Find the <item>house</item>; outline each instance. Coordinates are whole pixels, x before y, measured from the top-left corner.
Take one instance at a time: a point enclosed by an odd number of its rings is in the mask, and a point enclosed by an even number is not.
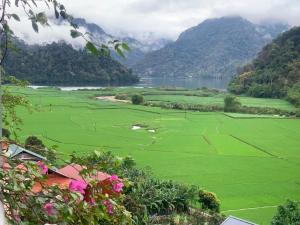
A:
[[[259,225],[239,218],[233,216],[229,216],[221,225]]]
[[[34,186],[32,191],[36,193],[42,191],[42,187],[45,185],[47,186],[51,186],[58,185],[60,189],[64,189],[68,188],[72,180],[84,180],[80,174],[80,173],[84,168],[83,166],[76,164],[71,164],[57,170],[51,170],[50,168],[47,180],[42,184],[40,182],[36,182]],[[111,175],[101,172],[97,172],[97,180],[100,182],[107,180],[110,176]]]
[[[14,144],[10,144],[7,149],[5,154],[6,154],[9,159],[16,159],[28,161],[45,161],[48,160],[44,157],[36,153],[26,149],[18,145]]]
[[[82,175],[81,177],[80,173],[84,168],[83,166],[76,164],[70,164],[56,171],[59,173],[69,178],[76,180],[83,180]],[[109,174],[101,172],[97,172],[97,176],[96,177],[98,181],[103,181],[109,178],[110,176]]]

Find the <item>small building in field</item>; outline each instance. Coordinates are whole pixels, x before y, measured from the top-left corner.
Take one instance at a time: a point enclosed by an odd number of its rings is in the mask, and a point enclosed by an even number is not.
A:
[[[247,221],[243,219],[238,218],[233,216],[229,216],[221,225],[258,225],[258,224],[248,221]]]

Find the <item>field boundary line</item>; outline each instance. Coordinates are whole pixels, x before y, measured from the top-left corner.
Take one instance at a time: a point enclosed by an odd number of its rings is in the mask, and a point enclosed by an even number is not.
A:
[[[267,151],[255,145],[241,139],[235,136],[230,134],[230,136],[239,141],[250,146],[255,148],[256,149],[265,153],[271,156],[277,158],[282,159],[284,159]]]
[[[269,206],[253,207],[245,208],[235,209],[220,211],[223,213],[229,212],[242,211],[253,210],[260,209],[271,208],[275,208],[279,206],[280,205],[271,205],[273,206]]]
[[[93,145],[88,144],[74,143],[60,141],[49,137],[44,135],[41,135],[45,138],[51,141],[62,144],[78,145],[81,146],[95,147],[102,148],[116,148],[120,149],[120,147],[105,146]]]

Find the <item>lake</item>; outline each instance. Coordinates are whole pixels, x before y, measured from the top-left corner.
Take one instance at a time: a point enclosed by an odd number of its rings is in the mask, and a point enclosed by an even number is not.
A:
[[[230,81],[230,79],[226,79],[192,78],[165,78],[156,77],[152,78],[141,78],[139,83],[132,86],[139,88],[146,87],[178,87],[190,89],[194,89],[203,87],[219,89],[223,90],[227,88],[228,84]],[[70,91],[82,89],[87,89],[94,90],[92,89],[106,88],[103,86],[82,86],[70,87],[58,86],[61,90],[66,91]],[[37,86],[33,85],[29,87],[36,88],[40,88],[45,87],[47,86]]]

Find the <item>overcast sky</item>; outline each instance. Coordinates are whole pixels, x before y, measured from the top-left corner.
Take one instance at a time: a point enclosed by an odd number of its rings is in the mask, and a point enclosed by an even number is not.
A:
[[[141,38],[149,33],[155,38],[167,38],[176,39],[181,32],[190,27],[199,24],[205,19],[224,16],[240,15],[252,21],[257,23],[265,21],[275,21],[287,23],[291,25],[300,25],[300,0],[60,0],[66,7],[69,13],[73,14],[74,17],[80,17],[84,18],[90,22],[96,23],[102,27],[108,32],[114,34],[122,33],[126,34],[130,34],[138,38]],[[18,25],[18,28],[22,36],[33,37],[26,25],[22,26]],[[50,37],[54,40],[60,36],[64,36],[62,29],[56,28],[49,28],[57,34]],[[46,39],[49,38],[48,31],[42,31],[42,37]]]

